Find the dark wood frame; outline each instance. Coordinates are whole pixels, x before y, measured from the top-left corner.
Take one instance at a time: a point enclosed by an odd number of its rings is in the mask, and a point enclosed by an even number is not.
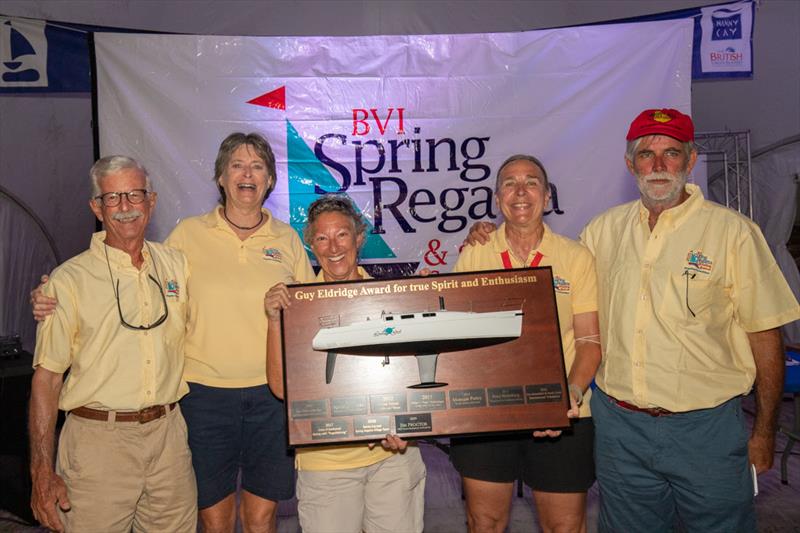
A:
[[[407,438],[473,434],[567,427],[568,391],[551,268],[537,268],[453,274],[437,276],[289,286],[292,304],[282,315],[284,384],[289,446],[298,446],[380,440],[389,431]],[[469,350],[454,345],[437,356],[436,379],[447,384],[431,388],[410,388],[423,381],[415,355],[390,355],[387,365],[383,353],[391,348],[376,349],[377,355],[345,355],[344,350],[334,357],[335,363],[332,369],[326,352],[313,350],[312,340],[321,328],[320,319],[334,320],[341,326],[371,318],[379,331],[383,312],[397,315],[438,311],[440,295],[448,311],[491,312],[519,308],[523,312],[520,338]]]

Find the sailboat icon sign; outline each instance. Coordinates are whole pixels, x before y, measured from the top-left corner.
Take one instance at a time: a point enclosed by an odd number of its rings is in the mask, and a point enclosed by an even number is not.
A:
[[[0,17],[0,87],[44,87],[48,86],[47,75],[47,43],[45,35],[45,22]]]

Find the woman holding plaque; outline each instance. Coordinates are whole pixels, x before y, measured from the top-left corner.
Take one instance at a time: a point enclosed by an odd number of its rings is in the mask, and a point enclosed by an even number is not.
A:
[[[388,434],[379,446],[362,444],[325,446],[312,449],[298,449],[296,453],[298,513],[301,529],[315,533],[404,532],[421,532],[423,528],[424,492],[426,471],[418,448]],[[365,239],[366,224],[349,199],[335,195],[325,195],[310,205],[304,239],[314,253],[321,268],[317,282],[330,282],[367,279],[368,275],[357,263],[358,252]],[[265,297],[265,307],[268,317],[267,368],[269,386],[277,397],[283,398],[283,372],[281,354],[280,310],[291,305],[286,285],[280,283],[271,288]]]
[[[589,386],[601,361],[594,261],[590,252],[579,243],[553,233],[543,221],[543,215],[550,198],[547,174],[540,160],[528,155],[514,155],[507,159],[497,171],[495,199],[505,221],[485,244],[466,245],[453,268],[457,272],[548,266],[552,268],[565,363],[569,384],[571,429],[563,431],[535,431],[532,436],[493,436],[451,439],[451,460],[463,479],[469,532],[503,532],[507,525],[514,483],[520,477],[531,489],[543,532],[586,532],[586,493],[594,481],[593,441],[594,431],[588,406]]]

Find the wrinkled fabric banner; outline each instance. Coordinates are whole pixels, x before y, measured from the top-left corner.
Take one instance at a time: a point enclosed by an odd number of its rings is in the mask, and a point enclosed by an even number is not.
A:
[[[701,73],[694,72],[694,79],[729,77],[751,77],[753,73],[752,48],[755,8],[755,3],[751,0],[747,0],[742,2],[705,7],[700,10],[699,24],[701,33],[699,46],[695,46],[694,53],[701,66]]]
[[[383,266],[383,273],[402,275],[426,266],[441,273],[451,270],[468,227],[476,220],[501,221],[493,195],[496,168],[509,154],[526,153],[541,158],[552,182],[552,202],[545,220],[557,232],[574,237],[591,217],[639,194],[623,160],[626,130],[633,117],[647,107],[673,107],[689,114],[693,21],[687,19],[512,33],[411,36],[329,37],[241,37],[109,34],[96,35],[98,119],[101,155],[128,154],[140,160],[151,172],[159,198],[150,237],[163,240],[179,219],[208,211],[219,198],[211,177],[219,141],[233,131],[259,131],[270,140],[277,158],[278,185],[266,203],[276,216],[301,229],[309,203],[326,191],[349,195],[369,221],[369,233],[361,255],[362,264]]]

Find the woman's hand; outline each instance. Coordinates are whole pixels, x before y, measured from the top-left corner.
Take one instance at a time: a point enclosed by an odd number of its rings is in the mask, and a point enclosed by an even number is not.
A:
[[[33,317],[38,322],[45,320],[45,318],[53,313],[57,305],[58,301],[56,298],[45,296],[42,291],[43,286],[49,281],[49,277],[46,274],[40,277],[40,284],[30,292],[30,301]]]
[[[570,400],[570,408],[567,412],[567,416],[569,419],[580,418],[580,405],[582,404],[583,396],[582,391],[574,385],[569,385],[568,389]],[[548,429],[544,430],[538,430],[533,432],[533,436],[536,438],[548,437],[552,438],[559,437],[562,432],[561,430]]]
[[[381,446],[386,450],[401,453],[405,452],[408,445],[408,442],[397,436],[392,434],[387,434],[385,438],[380,441]],[[368,444],[370,450],[374,448],[377,443],[373,442]]]
[[[497,225],[491,222],[485,221],[478,221],[472,225],[466,238],[463,244],[466,245],[475,245],[488,243],[492,232],[496,231]]]
[[[270,321],[279,321],[280,319],[281,310],[289,307],[291,303],[287,286],[283,283],[278,283],[272,287],[265,293],[264,302],[265,311]]]

